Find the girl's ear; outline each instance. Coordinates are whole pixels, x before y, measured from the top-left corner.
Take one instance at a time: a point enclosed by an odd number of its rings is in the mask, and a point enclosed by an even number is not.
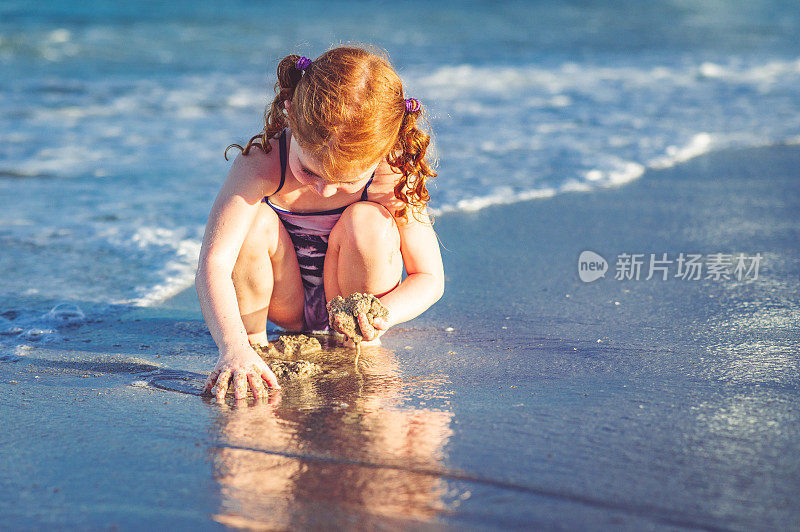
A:
[[[284,100],[284,107],[287,112],[291,112],[291,101],[289,100]]]

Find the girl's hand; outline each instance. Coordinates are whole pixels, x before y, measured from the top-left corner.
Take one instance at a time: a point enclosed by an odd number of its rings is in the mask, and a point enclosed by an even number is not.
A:
[[[274,374],[263,359],[257,355],[253,349],[248,347],[244,349],[238,349],[222,353],[216,365],[206,381],[202,394],[207,395],[211,394],[215,395],[218,401],[224,401],[231,379],[233,383],[235,400],[246,398],[249,385],[253,392],[254,397],[258,399],[269,395],[264,384],[265,379],[272,389],[281,389]]]
[[[371,321],[365,313],[359,313],[357,316],[358,323],[362,334],[362,343],[377,342],[378,340],[391,325],[387,319],[374,317]],[[356,345],[353,338],[348,336],[345,332],[341,331],[334,327],[334,329],[346,336],[343,346],[350,347],[355,347]]]
[[[390,324],[387,319],[378,317],[372,318],[371,321],[365,313],[359,313],[357,316],[358,323],[362,332],[363,340],[368,342],[379,338],[390,326]]]

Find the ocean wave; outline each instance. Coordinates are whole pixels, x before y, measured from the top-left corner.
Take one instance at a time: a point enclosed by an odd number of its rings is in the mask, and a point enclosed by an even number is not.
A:
[[[201,244],[201,240],[183,240],[178,242],[175,251],[175,258],[169,261],[155,273],[155,277],[162,280],[154,285],[141,285],[135,290],[142,295],[131,299],[123,300],[118,303],[147,307],[156,305],[177,294],[193,285]]]
[[[12,269],[26,274],[3,287],[9,294],[32,290],[76,299],[153,306],[192,284],[204,223],[228,167],[221,154],[229,143],[245,140],[261,128],[263,110],[271,95],[272,80],[262,80],[256,72],[239,75],[208,71],[171,74],[162,78],[114,76],[82,79],[21,77],[7,80],[0,108],[0,144],[4,154],[0,177],[10,208],[0,216],[4,252],[14,257]],[[621,186],[636,180],[649,169],[663,169],[716,149],[797,141],[800,137],[800,59],[730,57],[727,61],[677,57],[659,62],[640,57],[621,64],[560,63],[496,66],[469,64],[404,69],[404,90],[423,101],[435,133],[432,149],[439,157],[438,177],[430,183],[434,214],[480,210],[489,206]],[[81,40],[74,34],[53,34],[53,47]],[[60,227],[53,226],[53,209],[57,210]],[[24,219],[31,224],[14,226],[11,221]]]
[[[442,66],[431,72],[415,72],[409,81],[416,87],[436,93],[436,97],[441,99],[470,97],[476,94],[492,94],[504,97],[523,89],[534,89],[537,93],[560,95],[563,99],[554,100],[534,97],[526,102],[541,106],[567,106],[570,100],[564,93],[573,89],[586,92],[611,83],[621,84],[628,88],[662,86],[665,90],[675,86],[684,87],[695,86],[709,80],[721,80],[729,83],[759,85],[777,83],[800,75],[800,58],[788,60],[772,60],[761,63],[753,63],[740,58],[731,58],[727,64],[704,61],[692,64],[666,65],[645,65],[607,66],[567,62],[551,68],[531,64],[518,66],[487,66],[467,64]]]
[[[138,284],[133,291],[137,296],[117,300],[113,303],[137,306],[153,306],[177,294],[193,284],[202,242],[198,237],[187,238],[187,231],[183,229],[169,229],[162,227],[139,227],[128,241],[130,245],[136,246],[152,257],[148,263],[154,267],[140,280],[147,282]],[[193,234],[198,234],[202,228],[196,227]]]
[[[438,213],[469,210],[572,191],[587,191],[623,185],[640,177],[647,169],[664,169],[707,152],[730,147],[750,147],[788,142],[800,134],[800,59],[760,61],[733,57],[726,62],[697,61],[692,64],[682,59],[669,64],[592,65],[569,62],[549,67],[532,64],[515,66],[446,65],[429,72],[410,72],[408,85],[435,112],[436,150],[443,155],[434,197]]]
[[[507,188],[495,189],[491,194],[462,199],[455,203],[430,208],[430,213],[436,215],[459,212],[474,212],[490,207],[552,197],[558,194],[570,192],[590,192],[597,189],[618,187],[629,183],[641,177],[648,169],[659,170],[666,169],[711,152],[731,147],[762,147],[772,145],[800,145],[800,136],[776,141],[748,142],[735,136],[726,139],[712,136],[706,133],[697,133],[685,147],[669,146],[666,154],[655,158],[644,165],[629,160],[623,165],[625,170],[609,171],[597,169],[588,170],[585,175],[587,182],[572,180],[567,181],[557,188],[541,188],[519,191],[513,191]]]

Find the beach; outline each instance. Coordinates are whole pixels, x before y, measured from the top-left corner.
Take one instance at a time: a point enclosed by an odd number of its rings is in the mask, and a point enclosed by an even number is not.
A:
[[[705,2],[618,0],[614,2],[355,2],[310,0],[282,5],[231,0],[224,5],[200,1],[101,3],[69,0],[33,4],[12,0],[0,3],[0,327],[0,420],[0,529],[313,529],[778,530],[798,528],[800,457],[800,285],[800,15],[793,1]],[[221,403],[198,395],[218,356],[193,288],[206,221],[232,163],[224,158],[225,146],[244,143],[264,128],[263,111],[273,102],[278,63],[291,54],[312,59],[345,42],[378,47],[402,79],[402,98],[418,100],[436,172],[428,187],[446,273],[445,295],[424,314],[385,333],[382,346],[355,351],[330,344],[311,358],[323,371],[311,378],[287,382],[265,400]]]
[[[154,307],[108,309],[99,317],[57,327],[58,338],[44,343],[20,340],[6,344],[0,354],[1,414],[8,428],[0,438],[3,522],[14,528],[285,528],[536,528],[661,530],[668,529],[789,529],[800,515],[795,497],[800,467],[798,289],[800,282],[800,181],[800,148],[783,145],[713,152],[664,170],[651,170],[627,185],[439,215],[434,224],[443,246],[447,283],[444,298],[422,316],[387,332],[382,347],[365,348],[356,367],[345,349],[332,349],[323,379],[291,383],[265,401],[219,404],[196,395],[218,355],[191,289]],[[660,278],[615,280],[617,257],[621,254],[757,254],[763,257],[757,277],[735,280]],[[579,278],[578,256],[591,249],[610,263],[605,277],[586,283]],[[29,297],[20,308],[47,311],[57,299]]]

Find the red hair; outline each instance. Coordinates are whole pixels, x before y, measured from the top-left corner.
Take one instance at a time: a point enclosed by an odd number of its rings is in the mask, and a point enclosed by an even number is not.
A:
[[[430,198],[426,185],[428,179],[437,176],[425,158],[431,137],[416,125],[424,113],[421,103],[412,111],[407,111],[401,80],[383,53],[352,46],[343,46],[331,49],[312,62],[304,71],[297,68],[298,55],[288,55],[279,62],[275,87],[276,97],[264,112],[265,124],[262,132],[252,137],[244,147],[233,143],[226,150],[236,146],[246,155],[254,145],[268,154],[271,149],[269,138],[276,138],[285,127],[290,126],[297,141],[309,155],[320,162],[324,173],[330,176],[361,172],[384,159],[400,176],[394,188],[394,196],[405,204],[394,215],[406,219],[408,207],[414,212],[421,212]],[[291,113],[284,115],[286,100],[291,101]]]

